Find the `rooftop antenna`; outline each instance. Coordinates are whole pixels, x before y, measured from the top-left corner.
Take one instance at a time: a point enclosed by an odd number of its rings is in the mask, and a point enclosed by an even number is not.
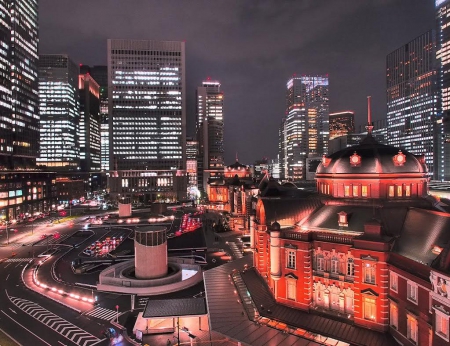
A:
[[[236,162],[238,162],[238,153],[236,151]]]
[[[371,113],[371,96],[367,96],[368,115],[368,124],[366,125],[366,129],[368,133],[368,135],[372,136],[372,132],[374,127],[372,122]]]

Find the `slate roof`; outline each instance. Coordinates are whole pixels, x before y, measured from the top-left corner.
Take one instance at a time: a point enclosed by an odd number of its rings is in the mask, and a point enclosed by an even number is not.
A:
[[[396,235],[402,227],[407,211],[407,206],[395,206],[383,208],[367,204],[363,206],[353,205],[326,205],[317,210],[306,220],[300,225],[309,228],[320,228],[337,230],[341,229],[347,231],[364,232],[364,224],[370,222],[375,219],[381,222],[383,229],[385,235]],[[344,211],[348,216],[348,227],[340,227],[338,223],[338,213]]]
[[[208,308],[209,312],[210,326],[213,331],[218,332],[234,340],[239,341],[248,345],[269,346],[319,346],[320,344],[310,340],[294,335],[285,333],[279,330],[264,325],[260,325],[250,320],[245,313],[243,305],[238,302],[238,297],[234,292],[235,287],[229,276],[232,271],[237,269],[242,270],[245,264],[251,265],[252,261],[252,256],[246,256],[240,259],[220,266],[204,272],[204,279],[206,291]]]
[[[264,208],[266,220],[266,225],[270,225],[277,220],[282,226],[290,226],[298,223],[322,205],[318,195],[310,197],[310,193],[305,192],[305,198],[283,198],[279,199],[275,198],[261,198]]]
[[[399,238],[394,249],[394,252],[411,259],[426,264],[431,265],[432,261],[438,256],[430,250],[436,245],[442,248],[448,247],[450,240],[450,214],[421,209],[411,208],[408,212]]]
[[[197,316],[206,315],[207,313],[206,298],[185,298],[183,299],[175,299],[153,300],[148,300],[148,301],[143,312],[143,318],[163,318],[187,316]]]

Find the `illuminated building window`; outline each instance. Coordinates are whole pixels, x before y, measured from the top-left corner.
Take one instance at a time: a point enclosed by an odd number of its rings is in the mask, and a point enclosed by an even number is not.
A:
[[[402,185],[398,185],[397,188],[397,195],[398,197],[402,197],[403,196],[403,192]]]
[[[416,304],[418,303],[418,288],[417,284],[411,281],[407,281],[407,299],[412,302]]]
[[[316,270],[319,271],[324,271],[325,267],[325,263],[324,256],[322,254],[318,254],[316,257]]]
[[[366,263],[363,263],[363,269],[364,281],[365,283],[374,284],[376,283],[376,270],[375,263],[368,262],[364,262]]]
[[[390,272],[390,289],[395,292],[398,292],[398,275],[396,273],[392,272]]]
[[[375,320],[376,318],[376,299],[374,298],[364,297],[364,318],[370,320]]]
[[[353,186],[353,196],[358,196],[358,186],[354,185]]]
[[[362,188],[361,193],[362,197],[368,197],[368,186],[362,186]]]
[[[398,308],[396,304],[394,304],[391,300],[390,305],[390,324],[392,328],[398,329]]]
[[[407,338],[414,343],[417,344],[418,336],[418,328],[417,319],[411,315],[409,314],[407,314]]]
[[[405,185],[405,196],[407,197],[411,196],[411,189],[410,185]]]
[[[450,341],[449,328],[449,320],[450,316],[448,312],[444,312],[439,309],[434,308],[436,321],[435,326],[435,334],[442,338],[448,342]]]
[[[350,276],[354,276],[354,259],[352,258],[348,258],[347,261],[347,275]]]
[[[339,261],[338,257],[334,256],[331,260],[331,272],[335,274],[338,274],[339,272]]]
[[[344,196],[346,197],[350,196],[350,186],[344,186]]]
[[[296,288],[297,280],[291,277],[292,278],[287,278],[287,296],[286,294],[287,299],[296,301]]]
[[[296,254],[295,250],[288,250],[287,253],[287,268],[294,269],[296,269]]]
[[[394,186],[389,186],[388,189],[388,196],[390,197],[394,197],[395,195],[395,191]]]

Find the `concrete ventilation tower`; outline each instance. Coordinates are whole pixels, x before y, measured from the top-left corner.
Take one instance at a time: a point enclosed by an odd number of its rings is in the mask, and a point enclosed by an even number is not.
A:
[[[156,227],[146,227],[142,230],[136,229],[135,234],[134,247],[135,245],[135,276],[139,279],[153,279],[166,276],[168,272],[168,261],[167,248],[166,227]]]

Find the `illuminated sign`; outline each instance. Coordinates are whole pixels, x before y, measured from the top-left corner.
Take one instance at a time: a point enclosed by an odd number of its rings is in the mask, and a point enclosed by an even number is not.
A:
[[[448,0],[436,0],[435,2],[435,6],[438,7],[442,4]]]

